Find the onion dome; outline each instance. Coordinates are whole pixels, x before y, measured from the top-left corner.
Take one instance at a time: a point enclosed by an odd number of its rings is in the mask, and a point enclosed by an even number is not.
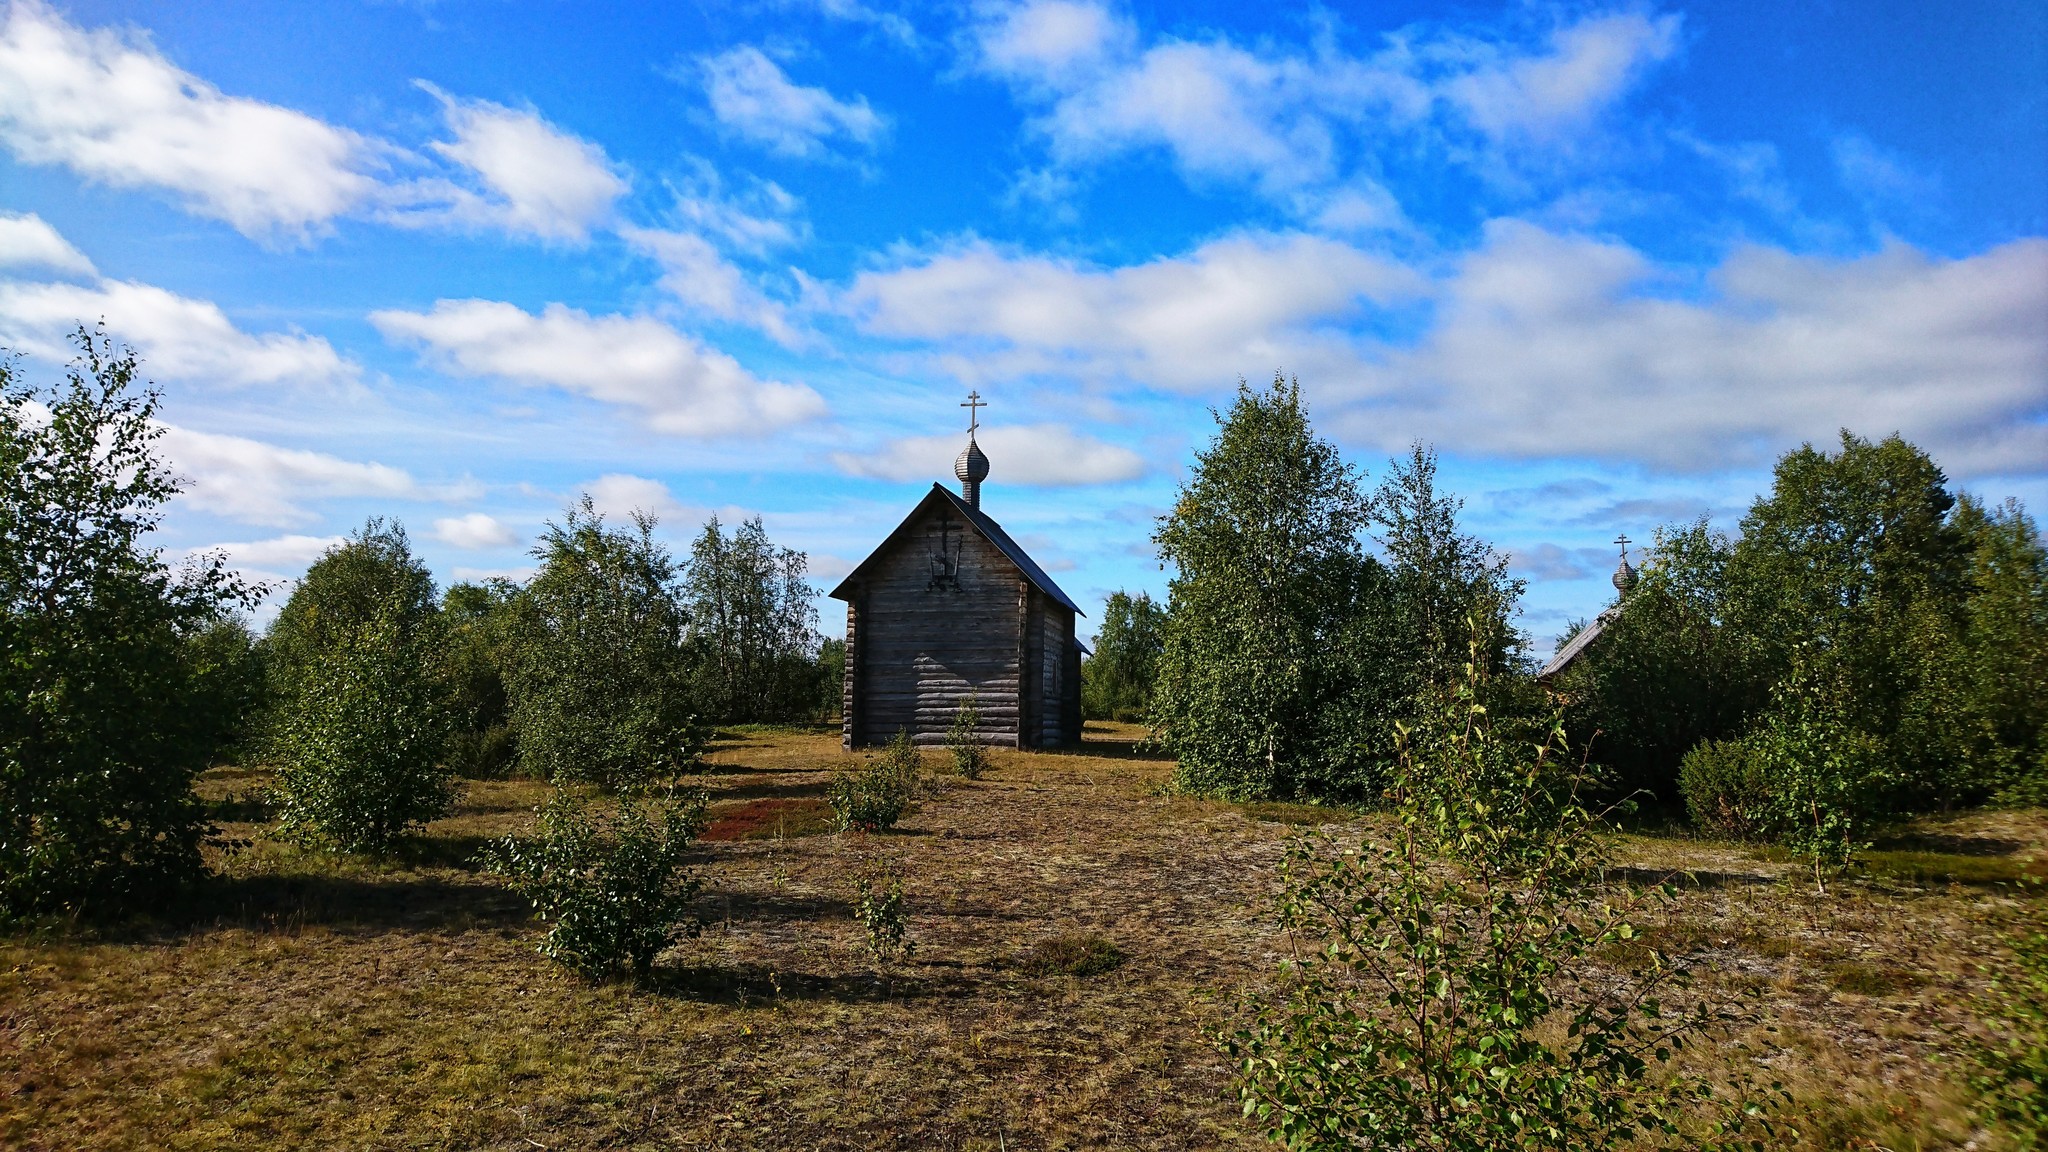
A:
[[[955,470],[956,477],[962,482],[977,484],[986,479],[990,470],[989,460],[974,440],[970,437],[970,444],[956,457]]]
[[[1612,577],[1612,582],[1618,593],[1625,594],[1631,590],[1638,580],[1638,573],[1628,562],[1624,555]]]
[[[956,459],[955,472],[961,483],[961,497],[971,507],[979,509],[979,488],[990,472],[989,460],[970,434],[970,442]]]

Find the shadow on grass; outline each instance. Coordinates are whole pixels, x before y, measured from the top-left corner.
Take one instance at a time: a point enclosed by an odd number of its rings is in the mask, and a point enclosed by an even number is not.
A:
[[[963,975],[922,973],[913,966],[890,976],[865,973],[826,976],[753,965],[690,965],[673,967],[657,966],[641,986],[649,992],[693,1001],[740,1006],[788,1001],[832,1001],[844,1003],[876,1003],[917,999],[949,999],[973,996],[982,982]]]
[[[1174,759],[1171,754],[1142,738],[1124,738],[1088,732],[1080,744],[1067,745],[1054,750],[1060,754],[1073,756],[1169,763]]]
[[[827,787],[827,781],[815,781],[800,783],[774,783],[766,781],[719,788],[711,793],[711,801],[718,802],[770,799],[796,799],[824,797]]]
[[[1747,873],[1710,870],[1677,870],[1633,867],[1616,867],[1607,869],[1605,874],[1610,880],[1645,888],[1667,883],[1681,889],[1708,890],[1776,884],[1779,877],[1758,873]]]

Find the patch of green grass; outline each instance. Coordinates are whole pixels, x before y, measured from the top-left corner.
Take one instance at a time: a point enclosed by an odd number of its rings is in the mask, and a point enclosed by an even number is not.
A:
[[[1030,975],[1043,976],[1063,975],[1085,977],[1108,971],[1121,965],[1126,956],[1114,942],[1100,935],[1085,933],[1070,933],[1039,941],[1025,952],[1018,965],[1020,970]]]
[[[1350,822],[1360,814],[1351,808],[1272,801],[1245,802],[1239,807],[1247,817],[1258,821],[1303,826],[1317,826],[1325,824]]]
[[[2027,861],[2011,856],[1968,855],[1916,850],[1873,850],[1857,856],[1857,863],[1866,874],[1874,878],[1917,885],[1956,883],[1975,886],[2014,885],[2025,879],[2048,879],[2048,867],[2037,861]]]

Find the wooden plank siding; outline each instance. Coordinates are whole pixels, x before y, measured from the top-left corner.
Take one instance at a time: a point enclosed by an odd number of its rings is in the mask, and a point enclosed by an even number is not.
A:
[[[1075,651],[1073,610],[1043,593],[1001,549],[940,503],[915,517],[863,566],[857,584],[843,589],[848,605],[843,740],[847,747],[884,743],[906,729],[920,746],[944,743],[961,703],[972,693],[980,718],[976,735],[986,743],[1024,748],[1055,746],[1079,739],[1078,710],[1070,708]],[[949,539],[958,564],[953,587],[934,581],[933,555],[941,538]]]

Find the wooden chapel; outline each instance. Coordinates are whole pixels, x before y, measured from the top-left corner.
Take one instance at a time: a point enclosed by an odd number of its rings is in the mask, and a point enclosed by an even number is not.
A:
[[[979,717],[977,736],[983,743],[1029,749],[1077,743],[1081,736],[1079,608],[980,505],[981,488],[990,471],[989,460],[975,441],[981,397],[971,392],[969,442],[955,462],[958,496],[936,482],[899,526],[829,594],[847,604],[843,742],[846,748],[887,742],[905,730],[917,744],[943,743],[962,705],[971,698]]]

